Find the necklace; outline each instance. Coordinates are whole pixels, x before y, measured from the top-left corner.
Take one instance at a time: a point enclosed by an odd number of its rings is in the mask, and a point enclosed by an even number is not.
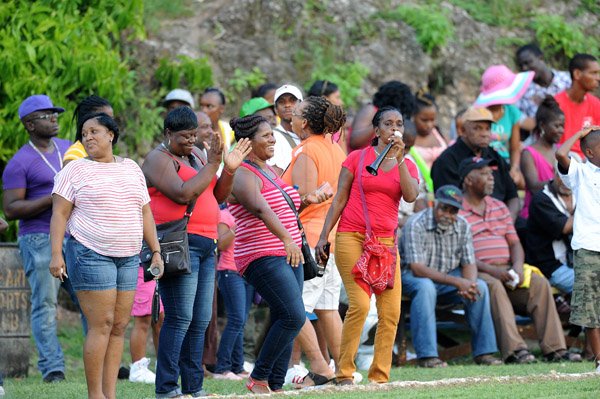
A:
[[[42,159],[46,164],[54,173],[55,176],[58,172],[55,168],[43,154],[33,143],[30,139],[29,144]],[[53,145],[58,155],[60,167],[59,170],[63,168],[63,161],[61,153],[58,146],[52,138],[51,140]]]
[[[384,157],[384,159],[390,160],[394,160],[397,158],[395,157]],[[378,155],[376,156],[380,156],[380,153],[376,150],[378,149],[374,148],[374,152]]]
[[[171,154],[179,157],[183,159],[185,159],[185,157],[180,155],[174,154],[164,143],[163,141],[161,144],[161,145],[165,150]]]

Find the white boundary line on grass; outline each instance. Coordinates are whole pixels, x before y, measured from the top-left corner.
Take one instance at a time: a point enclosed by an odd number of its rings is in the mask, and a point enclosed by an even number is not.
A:
[[[350,385],[342,386],[328,385],[295,390],[269,395],[268,394],[256,395],[249,393],[241,395],[237,394],[221,395],[210,395],[214,398],[240,398],[274,396],[295,396],[305,394],[334,393],[352,391],[360,391],[371,392],[411,388],[430,388],[473,385],[487,383],[522,383],[546,381],[574,381],[591,378],[600,378],[600,374],[596,372],[576,373],[561,373],[554,371],[547,374],[539,374],[524,376],[502,376],[451,378],[438,380],[426,381],[397,381],[381,384]]]

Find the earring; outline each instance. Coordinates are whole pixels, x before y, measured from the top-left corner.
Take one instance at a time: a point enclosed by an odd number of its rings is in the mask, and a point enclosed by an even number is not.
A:
[[[540,136],[544,136],[546,134],[543,128],[540,128]]]
[[[112,142],[113,140],[114,139],[109,139],[109,142]]]

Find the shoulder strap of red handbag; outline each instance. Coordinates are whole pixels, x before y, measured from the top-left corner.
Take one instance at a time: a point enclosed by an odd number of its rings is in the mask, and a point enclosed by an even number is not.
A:
[[[371,227],[370,220],[366,203],[366,199],[362,183],[363,177],[362,179],[364,164],[364,160],[366,153],[371,147],[367,147],[361,151],[360,160],[359,158],[358,177],[357,175],[359,189],[361,197],[361,201],[365,220],[366,228],[366,237],[371,236],[372,232]]]

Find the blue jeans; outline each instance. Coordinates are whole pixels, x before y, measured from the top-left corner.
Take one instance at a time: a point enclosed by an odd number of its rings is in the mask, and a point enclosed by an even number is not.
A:
[[[79,303],[69,279],[65,278],[62,284],[59,279],[52,276],[49,271],[49,266],[51,258],[50,234],[42,233],[25,234],[17,239],[25,273],[31,288],[31,326],[39,356],[38,367],[43,377],[54,371],[64,372],[65,367],[63,353],[57,335],[57,303],[58,293],[61,285],[66,291],[79,309]],[[87,332],[87,323],[82,315],[83,330]]]
[[[410,319],[412,340],[418,358],[438,357],[436,331],[435,305],[437,301],[441,304],[456,303],[463,303],[465,307],[466,318],[472,333],[472,351],[473,357],[498,351],[491,311],[487,284],[481,279],[477,279],[477,286],[481,295],[474,303],[457,295],[457,288],[451,285],[438,284],[427,278],[415,277],[411,271],[404,269],[402,273],[402,284],[403,292],[411,298]],[[457,268],[447,274],[454,276],[461,277],[461,269]]]
[[[199,246],[190,246],[191,265],[192,273],[159,280],[159,291],[164,308],[164,321],[160,333],[157,361],[157,368],[155,390],[157,398],[168,398],[183,394],[196,394],[202,391],[204,375],[202,361],[205,333],[211,318],[214,289],[215,269],[215,253],[216,245],[215,240],[201,236],[196,242]],[[181,375],[181,390],[177,383]]]
[[[555,287],[561,291],[567,294],[571,294],[573,290],[574,280],[574,269],[566,265],[562,265],[554,271],[551,276],[549,280],[551,286]]]
[[[222,333],[217,354],[217,361],[215,373],[223,373],[230,371],[237,374],[243,372],[244,355],[243,346],[243,334],[245,325],[255,292],[254,288],[245,281],[236,271],[227,270],[217,271],[217,277],[218,287],[223,299],[226,311],[227,319],[227,323]]]
[[[252,262],[243,275],[269,305],[271,317],[271,326],[266,336],[252,372],[251,377],[257,380],[268,381],[270,388],[274,390],[282,388],[292,351],[293,341],[304,324],[306,316],[302,299],[303,273],[302,265],[295,268],[286,263],[285,257],[279,256],[266,256]]]

